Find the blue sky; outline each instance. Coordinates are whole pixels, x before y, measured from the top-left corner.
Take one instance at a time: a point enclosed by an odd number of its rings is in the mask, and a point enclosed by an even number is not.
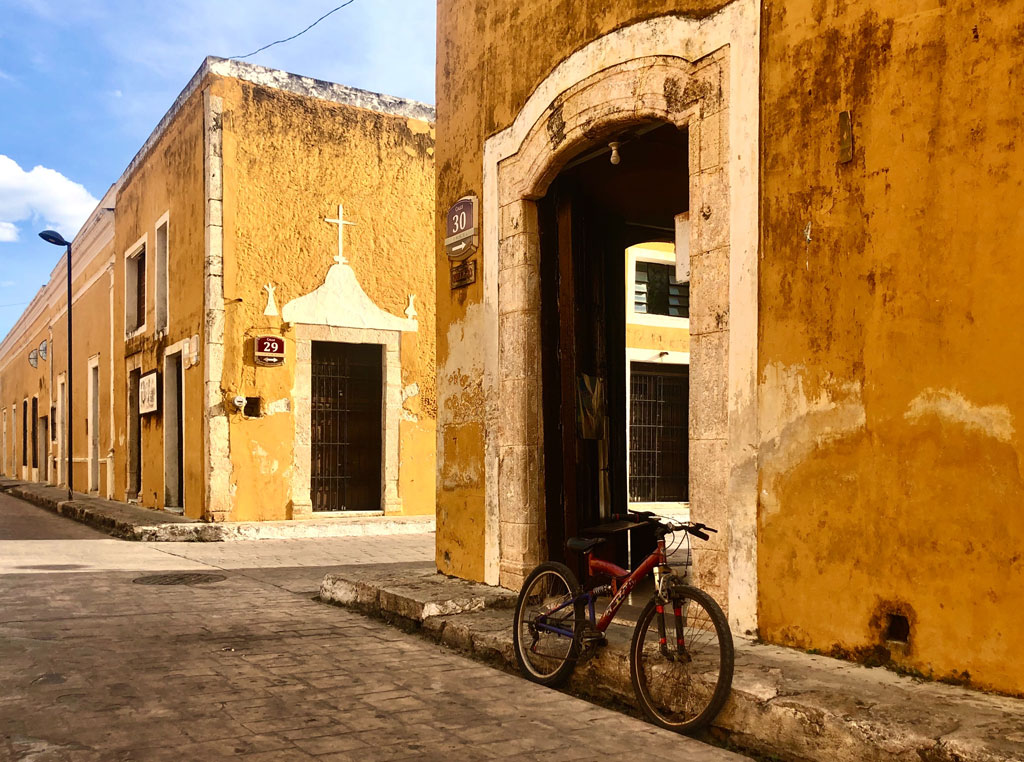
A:
[[[0,0],[0,329],[4,336],[50,273],[62,251],[38,239],[38,231],[52,226],[70,238],[119,175],[207,55],[238,56],[299,31],[343,0]],[[297,39],[245,60],[287,71],[426,102],[434,102],[435,0],[356,0]]]

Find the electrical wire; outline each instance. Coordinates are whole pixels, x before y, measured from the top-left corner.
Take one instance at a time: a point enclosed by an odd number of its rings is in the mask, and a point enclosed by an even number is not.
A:
[[[273,46],[293,40],[304,34],[329,16],[356,1],[354,0],[347,0],[347,1],[329,11],[301,31],[289,37],[272,42],[244,55],[230,56],[229,58],[241,60],[253,56]]]

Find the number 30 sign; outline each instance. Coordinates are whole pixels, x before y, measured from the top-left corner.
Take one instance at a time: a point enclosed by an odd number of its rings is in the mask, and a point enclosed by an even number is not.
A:
[[[445,246],[449,258],[456,261],[466,259],[477,249],[477,200],[475,196],[465,196],[452,205],[446,216],[446,229]]]
[[[254,355],[256,364],[266,366],[278,366],[284,363],[285,356],[284,339],[277,336],[257,336],[254,341]]]

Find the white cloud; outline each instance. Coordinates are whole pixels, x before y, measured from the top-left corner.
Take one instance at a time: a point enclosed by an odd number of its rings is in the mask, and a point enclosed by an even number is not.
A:
[[[98,202],[81,184],[72,181],[57,171],[41,166],[25,171],[11,158],[0,154],[0,241],[12,241],[17,239],[17,229],[14,223],[19,221],[36,222],[44,221],[54,227],[63,235],[68,238],[76,234]]]
[[[0,281],[0,288],[9,288],[17,285],[15,281],[11,280]]]

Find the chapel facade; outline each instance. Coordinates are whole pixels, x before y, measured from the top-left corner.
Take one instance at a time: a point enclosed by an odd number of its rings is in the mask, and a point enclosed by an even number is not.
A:
[[[234,61],[208,58],[73,241],[74,278],[74,483],[76,490],[213,521],[270,520],[433,513],[435,426],[433,268],[430,228],[433,200],[433,110],[430,106]],[[64,261],[0,346],[0,391],[4,403],[3,472],[12,477],[64,485],[66,370]],[[40,359],[39,346],[45,340],[51,350]]]

